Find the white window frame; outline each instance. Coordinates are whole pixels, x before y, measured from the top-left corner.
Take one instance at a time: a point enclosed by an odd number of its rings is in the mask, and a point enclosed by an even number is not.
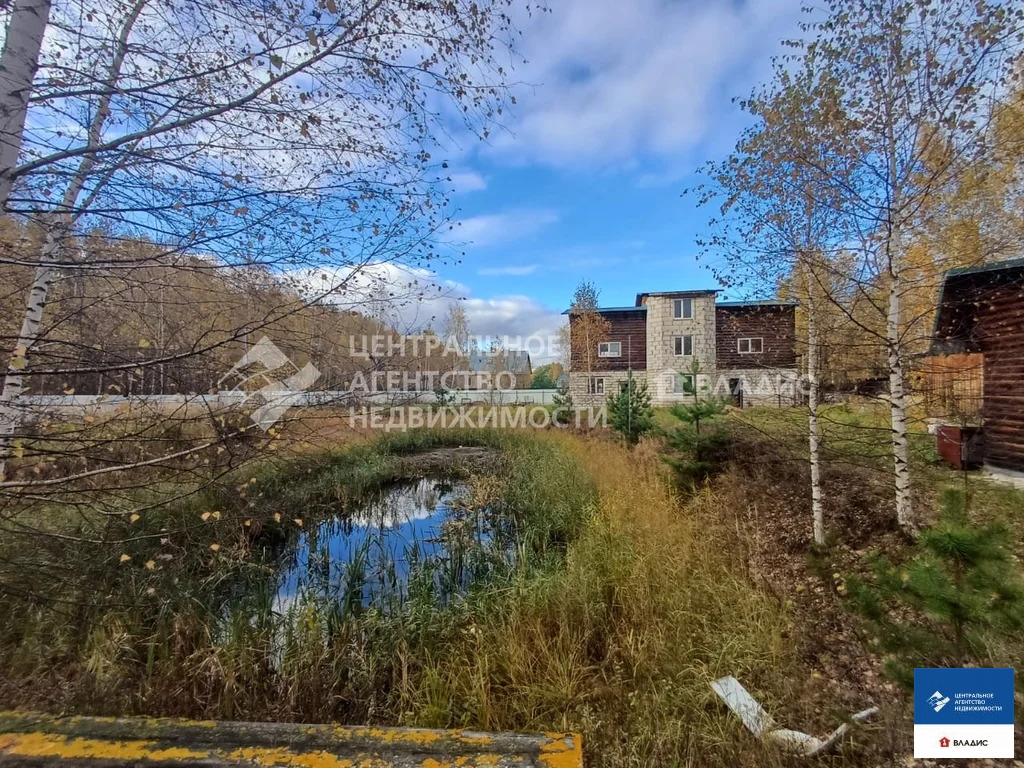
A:
[[[596,377],[592,376],[588,377],[587,394],[590,395],[601,395],[605,394],[605,377]]]
[[[763,341],[763,337],[741,337],[737,339],[737,354],[762,354],[764,348]],[[758,347],[757,351],[753,349],[753,342],[757,342]],[[744,345],[746,341],[746,350],[743,349]]]
[[[610,341],[608,342],[600,342],[598,345],[598,357],[603,358],[614,358],[621,357],[621,341]],[[614,345],[615,353],[612,352],[612,348]]]
[[[675,336],[673,342],[673,352],[675,356],[689,357],[693,356],[694,338],[692,334]],[[689,344],[690,352],[685,351],[687,348],[686,339],[690,339]],[[678,343],[678,347],[679,351],[676,351]]]
[[[693,298],[681,298],[673,300],[673,313],[674,319],[693,319]],[[687,308],[690,311],[687,313]]]
[[[695,381],[694,374],[676,373],[673,382],[673,394],[692,394],[695,390]],[[686,388],[688,382],[690,389]]]

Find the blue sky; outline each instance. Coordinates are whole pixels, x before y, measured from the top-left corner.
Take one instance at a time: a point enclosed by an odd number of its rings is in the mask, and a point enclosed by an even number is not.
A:
[[[521,21],[521,54],[529,61],[514,70],[518,105],[491,141],[453,148],[450,158],[459,240],[466,242],[463,262],[438,266],[434,278],[465,302],[473,331],[482,334],[553,333],[577,283],[584,278],[595,281],[605,305],[631,304],[638,291],[717,287],[711,274],[696,258],[695,239],[709,216],[680,192],[697,180],[694,171],[708,159],[722,157],[734,144],[744,120],[733,98],[745,96],[770,74],[770,57],[782,51],[781,40],[798,34],[799,1],[726,2],[721,0],[552,0],[552,12]]]

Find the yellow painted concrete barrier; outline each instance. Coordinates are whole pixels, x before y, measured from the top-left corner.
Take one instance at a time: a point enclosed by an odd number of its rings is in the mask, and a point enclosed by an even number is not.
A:
[[[582,768],[583,760],[578,734],[520,734],[397,728],[181,720],[158,718],[57,717],[49,715],[0,711],[0,768],[35,768],[58,765],[85,768],[123,768],[143,766],[157,768],[225,768],[241,766],[317,768]]]

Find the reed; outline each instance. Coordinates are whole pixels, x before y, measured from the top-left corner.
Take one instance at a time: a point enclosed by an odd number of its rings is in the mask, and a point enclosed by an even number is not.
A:
[[[70,601],[5,602],[0,609],[0,697],[11,706],[100,714],[141,714],[265,720],[327,721],[504,730],[573,730],[583,732],[589,763],[594,766],[763,765],[774,762],[717,705],[707,683],[722,674],[734,674],[763,690],[780,690],[785,667],[787,616],[777,601],[754,588],[735,567],[733,532],[723,529],[711,490],[679,498],[651,444],[628,448],[600,439],[548,433],[445,430],[392,435],[344,450],[306,456],[232,477],[207,495],[139,522],[176,531],[188,545],[180,559],[158,569],[124,568],[112,554],[88,567],[87,554],[73,556],[83,574]],[[276,601],[271,566],[246,545],[245,519],[286,546],[317,520],[409,472],[402,456],[450,445],[485,445],[502,451],[501,475],[476,483],[483,497],[467,505],[467,514],[487,503],[504,529],[500,554],[467,544],[455,558],[415,569],[404,588],[384,577],[384,600],[365,601],[368,561],[365,551],[352,553],[341,579],[297,594],[287,606]],[[197,526],[182,525],[212,509],[222,514]],[[129,562],[138,564],[146,552],[141,546]],[[303,529],[286,522],[302,515]]]

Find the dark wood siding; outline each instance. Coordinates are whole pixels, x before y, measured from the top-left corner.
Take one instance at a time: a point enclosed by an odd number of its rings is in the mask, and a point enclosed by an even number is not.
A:
[[[717,306],[716,311],[716,364],[719,369],[792,368],[796,366],[795,339],[795,306],[757,306],[739,307]],[[758,337],[763,339],[763,351],[759,354],[740,354],[737,350],[737,339],[746,337]]]
[[[974,339],[984,355],[983,401],[982,410],[986,462],[996,467],[1024,472],[1024,270],[1017,270],[1015,275],[1009,274],[998,280],[989,280],[978,291]]]
[[[639,309],[635,311],[620,311],[603,314],[604,318],[610,322],[611,326],[607,341],[617,341],[621,343],[621,356],[617,358],[597,358],[595,349],[595,370],[617,371],[634,370],[646,370],[646,309]],[[573,339],[572,366],[573,370],[581,370],[581,355]]]

